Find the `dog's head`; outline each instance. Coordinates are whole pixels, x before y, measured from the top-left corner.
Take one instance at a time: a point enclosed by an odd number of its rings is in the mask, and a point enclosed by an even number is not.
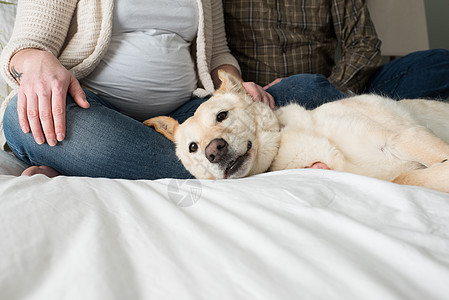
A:
[[[188,171],[197,178],[212,179],[239,178],[264,172],[268,169],[277,152],[280,134],[280,128],[277,118],[267,105],[253,100],[238,80],[231,75],[224,72],[219,72],[219,76],[222,82],[221,86],[209,100],[200,105],[195,114],[180,125],[177,121],[169,117],[158,117],[147,120],[144,124],[154,128],[176,144],[176,154]]]

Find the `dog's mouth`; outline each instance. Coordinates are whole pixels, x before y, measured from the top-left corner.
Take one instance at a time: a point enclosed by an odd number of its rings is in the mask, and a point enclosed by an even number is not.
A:
[[[227,165],[224,172],[224,178],[228,178],[236,173],[244,164],[246,160],[249,156],[249,151],[251,150],[252,146],[252,142],[248,140],[247,145],[247,150],[243,155],[239,156],[236,158],[231,160]]]

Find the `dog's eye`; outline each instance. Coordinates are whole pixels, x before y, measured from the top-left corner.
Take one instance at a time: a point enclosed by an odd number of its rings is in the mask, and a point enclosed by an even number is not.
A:
[[[216,117],[217,122],[221,122],[226,119],[226,118],[228,114],[228,112],[226,111],[221,111],[223,112],[219,112]]]
[[[196,152],[198,150],[198,146],[197,143],[193,142],[189,144],[189,152],[192,153]]]

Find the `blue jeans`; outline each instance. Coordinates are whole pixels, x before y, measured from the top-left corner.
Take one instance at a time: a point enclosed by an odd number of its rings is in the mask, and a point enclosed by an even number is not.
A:
[[[8,105],[4,119],[4,131],[9,146],[18,158],[30,165],[48,165],[64,175],[132,179],[187,178],[192,178],[176,157],[174,144],[154,130],[131,118],[120,113],[102,99],[90,91],[84,91],[91,106],[87,109],[81,109],[68,95],[66,110],[66,139],[52,148],[46,144],[38,145],[34,140],[31,134],[24,134],[20,129],[17,112],[17,97],[14,97]],[[298,75],[285,79],[268,90],[274,96],[278,105],[283,105],[290,102],[296,102],[311,107],[315,107],[325,102],[342,98],[346,96],[330,84],[325,77],[318,75]],[[169,115],[181,122],[191,116],[199,105],[207,99],[194,98]]]
[[[413,99],[418,98],[441,99],[447,99],[449,96],[449,51],[442,49],[431,50],[415,52],[403,57],[394,60],[382,66],[372,75],[363,92],[379,94],[395,99]]]

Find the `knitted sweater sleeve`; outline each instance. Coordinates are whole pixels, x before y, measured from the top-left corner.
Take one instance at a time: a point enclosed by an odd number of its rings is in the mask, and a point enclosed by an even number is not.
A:
[[[223,9],[221,0],[197,0],[199,11],[199,23],[196,41],[196,47],[195,52],[197,65],[197,69],[200,86],[193,94],[199,97],[204,97],[213,93],[215,89],[211,75],[211,71],[222,65],[231,65],[235,67],[240,71],[238,63],[231,53],[227,45],[224,23]]]
[[[2,52],[0,59],[1,73],[7,82],[12,87],[18,87],[17,83],[11,75],[9,71],[9,63],[12,56],[19,51],[26,48],[34,48],[50,52],[57,56],[63,45],[77,4],[77,0],[22,0],[18,2],[17,13],[14,29],[10,40]]]
[[[221,65],[231,65],[237,68],[240,73],[240,68],[238,62],[230,52],[227,43],[225,29],[223,9],[221,0],[211,0],[212,12],[213,31],[212,54],[211,60],[210,71]]]

